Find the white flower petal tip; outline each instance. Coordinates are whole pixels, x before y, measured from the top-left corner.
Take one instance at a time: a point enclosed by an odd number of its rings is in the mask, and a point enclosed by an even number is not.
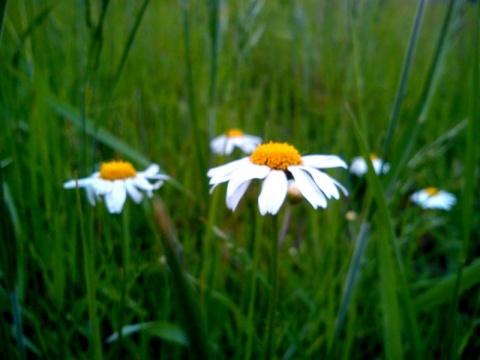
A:
[[[274,215],[278,213],[289,191],[294,183],[297,199],[304,198],[316,209],[319,207],[326,208],[328,198],[340,199],[340,191],[347,195],[348,191],[338,182],[325,173],[319,170],[323,168],[346,167],[346,163],[338,156],[330,155],[312,155],[301,157],[294,147],[285,143],[269,143],[258,146],[249,157],[234,161],[218,167],[210,169],[207,173],[211,187],[210,193],[221,183],[228,183],[227,189],[226,202],[228,208],[234,212],[250,183],[254,179],[264,180],[262,186],[258,200],[259,211],[261,215],[269,214]]]
[[[231,155],[235,148],[241,149],[244,153],[249,154],[260,144],[262,143],[262,138],[256,136],[245,134],[242,130],[236,129],[229,129],[226,133],[216,137],[211,141],[210,146],[212,152],[218,155]]]
[[[162,186],[164,181],[170,179],[168,175],[159,173],[160,167],[156,164],[151,164],[146,170],[137,172],[134,168],[131,163],[120,161],[103,162],[99,172],[95,172],[89,177],[81,179],[68,181],[63,184],[64,189],[81,188],[85,188],[89,202],[93,207],[102,196],[105,198],[105,204],[110,214],[118,214],[122,212],[128,194],[137,205],[142,201],[143,197],[141,190],[145,191],[148,198],[153,196],[153,190],[156,190]],[[149,180],[155,181],[151,184]]]
[[[456,197],[452,193],[432,187],[430,187],[417,191],[411,195],[410,200],[424,209],[439,209],[448,211],[457,203]]]
[[[367,163],[365,159],[361,157],[353,157],[351,165],[349,169],[351,173],[359,177],[363,176],[367,173],[368,169]],[[390,169],[390,164],[372,154],[370,157],[374,170],[377,175],[389,173],[388,172]]]

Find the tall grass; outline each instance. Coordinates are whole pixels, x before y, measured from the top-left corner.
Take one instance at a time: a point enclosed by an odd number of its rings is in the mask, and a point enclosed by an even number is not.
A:
[[[346,359],[355,358],[474,359],[478,352],[479,226],[478,177],[480,4],[460,1],[298,1],[294,2],[240,1],[105,1],[49,2],[21,0],[12,2],[0,1],[0,201],[0,349],[7,358],[209,358],[248,359],[268,357],[289,359],[318,358]],[[278,215],[279,243],[270,218],[259,215],[257,201],[260,184],[254,181],[234,213],[225,207],[225,186],[208,191],[207,169],[244,156],[239,152],[219,158],[209,151],[210,139],[230,128],[240,128],[269,140],[293,143],[302,154],[337,154],[349,162],[354,155],[383,154],[392,167],[388,174],[376,176],[371,165],[366,177],[358,178],[343,170],[327,171],[349,189],[349,196],[330,201],[326,209],[313,210],[307,202],[285,203]],[[87,176],[103,162],[114,159],[130,160],[139,171],[155,161],[172,179],[137,206],[128,198],[122,215],[110,215],[102,202],[91,208],[84,194],[62,189],[63,181]],[[455,193],[459,203],[450,211],[420,209],[408,200],[411,192],[432,185]]]

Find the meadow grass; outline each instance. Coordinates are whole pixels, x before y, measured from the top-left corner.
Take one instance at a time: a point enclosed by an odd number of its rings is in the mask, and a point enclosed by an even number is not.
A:
[[[264,1],[260,0],[156,1],[76,1],[0,0],[0,349],[4,358],[101,359],[135,358],[300,359],[477,359],[479,354],[480,214],[479,194],[480,52],[480,6],[478,1]],[[303,154],[335,154],[349,162],[355,156],[382,155],[391,165],[389,173],[377,176],[368,160],[369,172],[361,179],[342,169],[327,171],[349,189],[349,196],[329,201],[328,208],[315,210],[305,201],[284,204],[278,215],[260,216],[257,203],[260,181],[253,182],[234,213],[225,207],[225,185],[209,193],[207,170],[245,155],[217,156],[210,152],[209,141],[230,128],[240,128],[263,139],[291,143]],[[154,162],[173,179],[138,205],[128,198],[121,215],[109,214],[103,202],[90,206],[83,190],[63,190],[64,181],[89,176],[102,162],[114,159],[130,160],[139,171]],[[455,193],[458,201],[451,211],[421,209],[408,199],[415,190],[433,186]]]

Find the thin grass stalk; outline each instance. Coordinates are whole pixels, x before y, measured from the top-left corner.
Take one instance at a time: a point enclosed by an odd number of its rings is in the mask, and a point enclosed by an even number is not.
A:
[[[247,322],[246,328],[248,332],[246,342],[244,359],[247,360],[251,359],[253,338],[256,334],[256,329],[254,320],[256,314],[255,307],[257,284],[257,280],[259,268],[262,239],[263,219],[259,212],[254,210],[255,216],[254,242],[252,258],[251,269],[250,288],[249,292],[250,296],[248,301]]]
[[[337,316],[333,341],[333,343],[329,344],[329,354],[336,354],[336,349],[347,313],[352,296],[360,273],[362,260],[363,260],[364,254],[368,244],[370,228],[370,224],[367,220],[363,220],[359,232],[355,241],[355,247],[351,262],[348,271]],[[371,217],[370,210],[371,212],[371,197],[369,197],[365,219],[370,219]]]
[[[217,81],[218,61],[220,38],[219,2],[220,0],[208,0],[209,10],[209,19],[210,41],[210,62],[209,85],[209,107],[208,120],[209,140],[210,142],[216,134],[216,95]]]
[[[218,252],[213,240],[214,230],[215,224],[217,217],[220,200],[220,191],[214,191],[212,195],[209,210],[205,234],[202,240],[202,253],[200,269],[200,300],[203,307],[208,309],[212,293],[215,288],[215,279],[216,269],[218,266]]]
[[[396,277],[394,273],[393,263],[391,260],[391,253],[390,245],[388,241],[385,227],[381,227],[381,231],[380,236],[376,239],[378,264],[380,277],[380,297],[383,316],[383,320],[384,342],[386,359],[392,360],[395,359],[404,359],[404,354],[401,339],[401,327],[399,307],[396,291]]]
[[[425,9],[426,0],[419,0],[414,21],[407,50],[407,53],[405,58],[395,99],[389,123],[388,129],[385,135],[381,157],[386,160],[390,154],[390,150],[392,137],[397,127],[398,119],[401,106],[404,98],[412,63],[417,44]]]
[[[480,22],[479,18],[480,14],[480,4],[477,4],[476,13],[475,32],[473,37],[474,45],[472,60],[470,100],[470,111],[466,134],[465,166],[463,171],[464,177],[464,183],[461,196],[462,204],[461,210],[462,212],[461,231],[462,235],[462,244],[458,259],[459,265],[457,269],[455,286],[448,313],[443,344],[442,353],[444,359],[460,357],[453,345],[457,326],[455,319],[460,297],[460,287],[466,264],[468,259],[470,240],[473,222],[474,196],[474,190],[477,153],[477,148],[475,143],[478,133],[478,124],[480,121],[480,107],[479,103],[480,93],[479,63],[480,59],[479,51],[480,47],[480,37],[479,32]]]
[[[122,223],[123,231],[121,243],[122,265],[122,281],[120,299],[118,318],[117,325],[118,329],[117,356],[122,357],[123,333],[123,328],[125,321],[125,305],[127,296],[129,279],[130,265],[130,228],[129,224],[130,218],[129,214],[128,205],[124,207],[122,217]]]
[[[12,309],[12,314],[14,326],[14,330],[16,337],[16,342],[19,354],[20,359],[27,359],[26,355],[25,344],[25,339],[23,331],[21,312],[21,309],[16,291],[15,290],[9,293],[9,298]]]
[[[1,43],[5,21],[7,9],[8,0],[0,0],[0,43]]]
[[[396,238],[391,216],[385,200],[384,192],[369,156],[370,152],[360,128],[354,115],[348,106],[347,106],[354,128],[354,132],[368,167],[367,178],[368,184],[372,189],[372,193],[378,208],[377,212],[382,220],[381,223],[385,229],[385,234],[388,239],[381,237],[381,241],[386,241],[388,240],[393,251],[396,262],[396,270],[398,274],[400,289],[404,307],[404,312],[406,324],[408,328],[406,332],[409,337],[411,343],[414,359],[423,359],[422,354],[422,348],[420,342],[420,336],[416,316],[416,312],[412,302],[408,284],[406,277],[401,254]],[[400,332],[401,328],[396,330]],[[389,261],[390,257],[385,260]]]
[[[430,65],[427,74],[421,94],[415,112],[406,123],[406,134],[403,138],[398,146],[398,151],[394,153],[400,158],[394,162],[392,168],[389,187],[387,193],[392,189],[398,176],[402,172],[403,168],[409,159],[412,147],[416,140],[420,126],[424,122],[436,84],[438,80],[438,74],[441,61],[445,56],[445,46],[451,22],[451,18],[453,14],[453,10],[456,0],[450,0],[445,15],[442,27]]]
[[[207,328],[204,315],[199,305],[198,298],[194,292],[189,282],[187,273],[181,263],[179,256],[179,244],[171,221],[162,202],[159,198],[155,198],[153,203],[156,218],[156,222],[163,236],[161,237],[170,271],[172,277],[173,289],[177,296],[178,308],[185,329],[189,340],[189,346],[192,358],[203,359],[213,359],[211,346],[209,341]]]
[[[87,292],[87,298],[88,304],[90,325],[92,333],[91,339],[93,343],[92,355],[94,360],[100,360],[103,358],[102,351],[102,345],[100,336],[99,325],[97,317],[96,298],[96,284],[94,258],[94,240],[92,231],[89,231],[89,236],[87,236],[85,229],[86,224],[81,206],[80,190],[77,186],[76,191],[76,196],[78,216],[80,227],[84,256],[84,269]]]
[[[189,114],[193,130],[196,136],[194,141],[195,151],[197,158],[198,165],[201,170],[205,169],[205,162],[203,154],[202,145],[200,141],[200,128],[197,113],[196,91],[195,90],[193,76],[193,70],[191,50],[191,37],[189,5],[189,0],[180,0],[182,12],[182,20],[184,39],[184,52],[186,72],[186,78],[188,94]],[[203,189],[206,190],[206,186],[203,186]],[[205,182],[201,182],[202,186],[205,183]]]
[[[278,293],[278,259],[279,255],[278,222],[278,215],[273,215],[271,218],[271,244],[272,248],[271,253],[270,276],[270,286],[271,284],[269,299],[265,347],[265,359],[270,359],[276,356],[274,347],[275,343],[275,332],[276,308]]]

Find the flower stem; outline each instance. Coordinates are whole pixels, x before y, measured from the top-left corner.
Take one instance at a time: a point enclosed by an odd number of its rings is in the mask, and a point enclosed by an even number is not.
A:
[[[246,342],[244,359],[247,360],[251,358],[253,339],[255,335],[255,328],[254,324],[255,314],[255,309],[256,291],[257,285],[256,285],[259,267],[259,261],[261,250],[262,241],[263,218],[255,208],[254,215],[255,213],[255,226],[254,239],[251,269],[250,290],[250,295],[248,303],[248,309],[247,322],[248,333]]]
[[[102,360],[102,349],[96,309],[96,288],[93,249],[94,245],[93,236],[87,237],[85,230],[85,223],[81,207],[80,192],[77,187],[77,205],[79,217],[82,242],[84,254],[84,268],[87,291],[87,295],[89,315],[90,324],[92,332],[93,352],[93,358],[96,360]]]
[[[129,258],[130,234],[129,223],[128,206],[125,206],[122,217],[123,233],[121,247],[121,264],[123,275],[120,299],[118,318],[118,334],[117,353],[120,357],[122,354],[121,352],[123,340],[123,328],[125,317],[124,315],[128,284],[129,266]]]
[[[271,290],[269,300],[268,315],[266,336],[266,344],[265,359],[271,359],[272,357],[274,337],[275,317],[277,299],[278,291],[278,258],[279,246],[277,232],[277,224],[278,220],[277,215],[273,215],[271,225],[272,223],[271,234],[272,239],[271,274]]]

